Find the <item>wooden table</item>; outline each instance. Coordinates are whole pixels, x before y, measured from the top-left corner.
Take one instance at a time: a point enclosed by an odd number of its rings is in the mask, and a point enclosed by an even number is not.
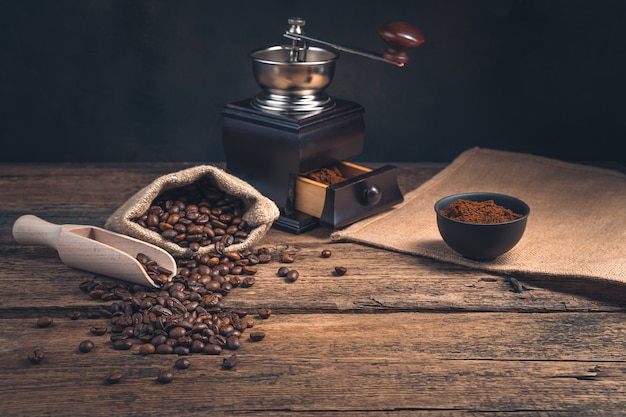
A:
[[[217,356],[190,354],[191,368],[184,370],[173,369],[176,355],[137,355],[138,345],[128,351],[113,350],[108,336],[91,336],[89,328],[108,324],[108,318],[89,318],[104,302],[90,299],[78,286],[87,279],[109,280],[65,266],[52,248],[18,245],[11,237],[11,226],[19,215],[31,213],[56,223],[103,225],[108,216],[136,191],[157,176],[190,166],[185,164],[0,164],[0,377],[1,415],[151,415],[344,415],[456,415],[460,414],[519,415],[623,415],[626,411],[626,292],[622,288],[579,280],[544,277],[505,277],[350,243],[330,243],[330,230],[323,228],[298,236],[272,229],[261,243],[275,254],[292,253],[301,278],[291,284],[276,276],[278,262],[260,265],[253,288],[236,288],[224,299],[227,307],[255,312],[258,307],[270,308],[273,314],[266,320],[255,317],[255,330],[265,331],[265,340],[253,343],[243,335],[238,364],[231,370],[222,369],[222,361],[230,352]],[[404,192],[414,188],[443,168],[441,164],[400,164],[400,183]],[[42,346],[47,356],[36,366],[27,361],[27,350]],[[155,379],[161,368],[175,371],[172,383],[160,384]],[[91,353],[79,353],[78,344],[88,338],[97,344]],[[125,374],[118,384],[108,384],[104,378],[115,369]],[[38,328],[35,321],[44,314],[55,318],[52,327]],[[345,266],[349,272],[340,278],[331,273],[335,266]],[[322,249],[331,249],[332,257],[323,260],[320,256]]]

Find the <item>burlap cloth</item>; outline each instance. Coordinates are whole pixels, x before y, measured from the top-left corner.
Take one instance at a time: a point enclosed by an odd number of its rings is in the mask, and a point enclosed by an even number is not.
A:
[[[411,254],[419,255],[482,270],[504,273],[527,273],[554,276],[584,277],[626,283],[626,175],[616,171],[574,164],[537,156],[486,149],[473,148],[461,154],[449,166],[417,189],[406,194],[404,202],[391,210],[333,233],[330,239],[353,241]],[[437,229],[434,205],[437,200],[448,195],[471,191],[494,192],[508,194],[524,200],[531,209],[525,234],[517,245],[509,252],[490,262],[479,262],[466,259],[456,253],[444,243]]]
[[[148,209],[156,197],[162,192],[191,184],[202,178],[209,178],[223,191],[229,195],[237,197],[243,201],[246,211],[242,217],[252,228],[245,241],[228,246],[228,251],[238,251],[250,248],[262,239],[273,223],[279,216],[279,210],[275,203],[261,194],[250,184],[228,173],[217,167],[209,165],[201,165],[158,177],[151,183],[139,190],[112,214],[105,223],[105,228],[120,233],[125,234],[158,246],[166,250],[175,257],[184,258],[190,257],[195,253],[207,253],[214,252],[214,245],[203,246],[196,252],[165,239],[159,234],[141,226],[134,221]]]

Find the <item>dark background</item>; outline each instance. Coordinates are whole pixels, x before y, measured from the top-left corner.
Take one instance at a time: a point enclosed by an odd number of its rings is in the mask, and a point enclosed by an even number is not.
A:
[[[2,106],[0,112],[0,161],[224,161],[220,112],[225,104],[254,96],[259,90],[252,76],[248,51],[282,42],[287,18],[295,14],[307,19],[306,34],[336,43],[376,51],[385,49],[376,29],[386,21],[401,20],[416,25],[424,32],[426,44],[410,52],[411,62],[403,69],[341,52],[330,95],[355,101],[365,106],[366,137],[364,153],[355,159],[361,161],[449,161],[468,147],[478,146],[532,153],[572,161],[611,161],[626,164],[625,139],[626,1],[583,1],[517,0],[259,1],[59,0],[5,0],[0,4],[0,70]]]

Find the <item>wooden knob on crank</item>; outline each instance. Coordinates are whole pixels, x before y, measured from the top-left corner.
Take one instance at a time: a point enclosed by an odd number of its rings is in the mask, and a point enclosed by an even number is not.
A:
[[[410,60],[406,50],[420,46],[424,41],[424,37],[421,31],[417,28],[407,23],[401,22],[391,22],[384,25],[379,28],[379,35],[387,44],[388,49],[383,53],[383,57],[388,60],[402,64],[406,63]]]

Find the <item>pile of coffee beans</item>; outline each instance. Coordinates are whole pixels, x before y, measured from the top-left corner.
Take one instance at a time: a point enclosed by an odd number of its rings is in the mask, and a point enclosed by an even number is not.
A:
[[[157,197],[147,211],[136,219],[136,223],[150,230],[160,234],[164,239],[171,241],[183,247],[196,251],[201,247],[212,245],[227,247],[235,243],[240,243],[246,240],[251,229],[247,223],[242,217],[246,209],[242,200],[224,192],[210,178],[202,178],[192,184],[166,191]]]
[[[218,355],[224,350],[237,350],[240,346],[240,339],[244,331],[254,325],[254,319],[245,311],[229,310],[224,307],[223,299],[234,287],[251,287],[255,282],[256,265],[269,262],[272,257],[268,249],[262,248],[256,251],[226,252],[218,255],[198,254],[189,259],[179,259],[177,273],[159,289],[154,289],[122,282],[103,282],[85,281],[79,287],[92,298],[112,302],[101,308],[101,314],[110,318],[110,339],[114,349],[125,350],[132,348],[136,341],[141,344],[138,352],[143,355],[155,354],[170,354],[187,355],[195,353]],[[260,317],[268,317],[264,311],[259,313]],[[263,339],[257,332],[253,339]],[[100,328],[91,331],[101,332]]]
[[[160,265],[154,260],[151,259],[146,255],[142,253],[137,253],[136,258],[144,269],[149,277],[158,285],[163,285],[169,278],[174,272]]]
[[[188,259],[177,259],[177,272],[170,278],[165,276],[171,274],[145,255],[139,253],[136,258],[148,270],[154,271],[159,278],[160,288],[150,288],[121,281],[85,281],[78,286],[93,299],[108,303],[86,313],[87,318],[108,317],[110,326],[96,325],[89,330],[94,337],[107,334],[114,350],[128,350],[139,344],[136,351],[139,355],[166,354],[176,354],[183,357],[178,358],[173,367],[180,370],[189,368],[192,362],[186,357],[193,354],[220,355],[224,350],[232,353],[222,360],[221,367],[226,370],[231,369],[237,365],[239,360],[235,352],[241,345],[241,335],[255,324],[251,314],[246,311],[227,309],[223,299],[236,287],[246,288],[254,285],[257,265],[270,263],[274,258],[282,264],[292,264],[296,258],[290,253],[272,255],[270,249],[262,248],[256,250],[236,251],[222,250],[213,254],[196,254]],[[27,353],[27,359],[34,365],[44,360],[46,353],[43,348],[35,348]],[[277,273],[288,282],[295,282],[299,275],[296,270],[281,266]],[[175,378],[170,369],[161,369],[156,377],[157,382],[167,384]],[[78,347],[79,352],[87,354],[95,349],[97,341],[83,340]],[[117,370],[106,375],[105,382],[116,385],[125,375]],[[49,316],[40,316],[35,326],[42,328],[51,326],[55,320]],[[249,336],[250,342],[258,342],[264,339],[265,332],[251,329]],[[255,313],[259,319],[268,319],[273,312],[268,308],[258,308]],[[68,315],[73,320],[82,317],[81,312],[73,311]],[[342,275],[347,271],[342,267],[335,267],[335,274]],[[320,256],[327,259],[332,253],[325,249]]]

